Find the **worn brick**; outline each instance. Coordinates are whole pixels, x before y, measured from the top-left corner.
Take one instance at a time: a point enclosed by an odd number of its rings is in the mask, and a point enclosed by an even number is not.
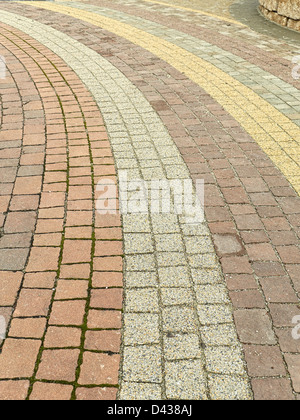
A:
[[[275,335],[273,331],[271,321],[266,311],[262,309],[240,309],[234,312],[234,316],[240,340],[244,343],[251,344],[273,345],[276,344],[276,340]]]
[[[73,382],[75,379],[75,374],[77,366],[79,354],[79,350],[73,349],[69,349],[65,350],[43,350],[41,361],[36,375],[37,379],[41,379],[55,381],[62,381]],[[55,366],[55,369],[52,367]]]
[[[118,385],[118,376],[120,360],[120,355],[108,355],[103,353],[99,353],[85,352],[83,356],[83,363],[81,367],[81,371],[79,379],[79,384],[84,385],[99,385],[103,384]]]
[[[278,399],[283,400],[295,400],[295,399],[291,385],[290,380],[283,378],[260,378],[251,380],[253,389],[254,395],[255,400],[267,401],[278,400]]]

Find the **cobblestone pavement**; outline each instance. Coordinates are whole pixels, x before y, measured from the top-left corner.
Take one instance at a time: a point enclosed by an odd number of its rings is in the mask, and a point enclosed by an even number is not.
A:
[[[93,399],[254,400],[300,400],[300,304],[300,248],[300,168],[300,103],[298,61],[300,53],[297,35],[282,39],[255,32],[229,14],[230,1],[209,7],[200,2],[125,0],[87,0],[80,2],[0,2],[0,100],[1,118],[0,143],[0,350],[0,399]],[[136,195],[138,179],[145,186],[172,183],[180,188],[170,195],[170,208],[164,213],[152,210],[159,204],[159,194],[139,212],[124,211],[124,202],[118,202],[127,185],[128,205]],[[204,180],[205,200],[204,215],[195,225],[183,214],[176,214],[181,184],[197,186],[197,180]],[[109,205],[123,212],[104,214]]]

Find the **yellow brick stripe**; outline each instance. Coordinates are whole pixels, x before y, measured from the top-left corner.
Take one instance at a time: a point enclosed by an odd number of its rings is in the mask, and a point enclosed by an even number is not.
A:
[[[151,34],[119,21],[90,12],[52,3],[38,2],[26,2],[25,4],[65,14],[107,30],[142,47],[168,63],[181,72],[201,87],[225,109],[253,138],[281,171],[300,196],[300,128],[284,115],[250,89],[213,65],[187,51],[182,48]]]

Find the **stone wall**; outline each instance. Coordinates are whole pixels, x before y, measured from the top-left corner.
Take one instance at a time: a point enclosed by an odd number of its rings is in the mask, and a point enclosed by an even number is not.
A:
[[[259,0],[260,4],[260,10],[264,16],[270,20],[294,30],[300,31],[300,0]]]

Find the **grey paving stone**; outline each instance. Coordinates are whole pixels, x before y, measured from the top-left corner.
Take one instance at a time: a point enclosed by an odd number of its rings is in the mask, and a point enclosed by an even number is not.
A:
[[[28,256],[29,252],[29,248],[20,248],[16,249],[1,249],[0,252],[0,270],[7,271],[5,270],[14,271],[20,271],[24,269]]]
[[[126,255],[135,254],[141,254],[143,253],[148,254],[154,251],[151,234],[141,233],[143,234],[137,233],[127,233],[125,234],[124,235],[124,247]]]
[[[166,165],[167,178],[170,179],[189,179],[190,177],[189,173],[186,167],[187,166],[171,165]]]
[[[197,285],[195,288],[197,296],[197,299],[198,303],[203,304],[226,304],[230,303],[227,290],[225,286],[220,284],[216,285]]]
[[[123,381],[136,382],[145,382],[161,384],[162,380],[162,356],[161,351],[159,346],[142,346],[138,347],[125,347],[124,352]]]
[[[180,219],[180,224],[184,235],[189,236],[208,235],[211,233],[210,232],[206,224],[207,223],[189,224],[185,224],[181,217]]]
[[[0,169],[0,175],[1,183],[6,183],[15,182],[15,180],[17,172],[17,168],[12,167],[10,168]]]
[[[165,176],[164,173],[163,169],[160,167],[156,167],[152,168],[152,167],[150,168],[143,168],[142,171],[143,177],[146,181],[150,181],[164,179]]]
[[[186,260],[185,255],[183,252],[160,252],[156,253],[158,265],[161,267],[166,267],[168,266],[172,267],[177,266],[181,266],[186,264]]]
[[[238,339],[234,324],[220,324],[216,325],[212,325],[203,327],[200,330],[201,336],[204,343],[209,346],[221,346],[223,345],[228,346],[232,346],[238,343]]]
[[[215,254],[192,254],[188,256],[189,264],[190,262],[191,267],[196,268],[200,268],[215,269],[219,267],[219,262],[218,264],[217,258]]]
[[[191,361],[180,361],[166,362],[165,368],[166,372],[166,394],[168,399],[179,400],[185,399],[190,400],[207,400],[207,395],[206,380],[205,373],[203,369],[203,364],[201,360],[193,360]]]
[[[211,238],[208,236],[196,236],[192,237],[188,237],[184,240],[186,248],[187,253],[191,254],[195,254],[197,253],[202,254],[213,253],[214,251],[214,247]]]
[[[197,269],[196,269],[191,269],[192,276],[193,280],[196,285],[206,284],[210,284],[223,283],[224,281],[223,275],[220,270]]]
[[[138,214],[128,214],[123,216],[122,221],[123,227],[123,231],[126,233],[151,233],[150,220],[148,215]]]
[[[144,168],[161,168],[161,164],[159,160],[155,160],[147,159],[149,160],[144,160],[140,162],[140,165],[143,171]],[[139,147],[138,145],[137,147]]]
[[[210,395],[212,400],[232,401],[241,400],[253,400],[253,396],[251,390],[248,379],[236,376],[214,375],[209,375],[209,383]]]
[[[131,289],[127,290],[126,294],[125,305],[125,312],[159,312],[158,293],[157,289],[149,289],[143,288],[141,289]]]
[[[146,271],[148,272],[155,271],[155,260],[154,255],[150,254],[140,254],[138,255],[131,255],[125,256],[126,270],[131,271]]]
[[[153,146],[152,148],[140,149],[136,150],[137,158],[140,160],[157,159],[158,159],[158,156],[156,151]]]
[[[141,383],[127,382],[123,381],[122,386],[120,393],[119,400],[139,401],[144,400],[154,401],[162,399],[162,390],[160,385],[153,384],[147,383]]]
[[[192,359],[201,358],[202,352],[199,341],[199,336],[196,334],[181,334],[177,333],[179,334],[175,334],[170,338],[167,334],[164,338],[164,354],[167,360],[173,360]]]
[[[132,345],[155,344],[159,344],[160,339],[159,320],[159,316],[155,314],[134,314],[128,313],[124,315],[124,329],[125,327],[124,344],[127,345]]]
[[[206,359],[206,364],[208,372],[221,374],[238,375],[245,375],[246,370],[243,361],[242,352],[240,347],[227,346],[220,346],[216,347],[208,347],[204,350]]]
[[[130,289],[131,288],[141,288],[158,287],[158,277],[156,273],[154,272],[131,272],[127,271],[125,274],[124,279],[125,287]]]
[[[152,222],[153,226],[153,233],[164,234],[179,233],[180,231],[178,224],[178,220],[177,216],[173,215],[163,215],[165,214],[158,215],[152,214],[151,217]]]
[[[174,252],[178,251],[180,252],[184,251],[184,247],[183,242],[181,238],[181,235],[177,234],[166,234],[162,235],[155,235],[156,250],[159,251],[170,252]]]
[[[187,266],[178,266],[176,267],[159,267],[158,271],[159,279],[159,280],[161,287],[190,287],[191,283],[190,277]]]
[[[166,332],[179,332],[186,333],[193,332],[197,331],[197,320],[194,312],[192,308],[167,307],[162,310],[163,326],[163,330]]]
[[[231,305],[215,304],[205,304],[201,305],[198,305],[198,314],[201,325],[216,325],[224,323],[232,323],[233,321],[232,309]]]
[[[0,248],[29,248],[31,244],[32,237],[32,233],[22,233],[20,234],[11,234],[13,235],[7,234],[0,238]]]
[[[161,290],[161,294],[162,304],[165,306],[180,305],[184,305],[191,306],[193,303],[193,296],[192,289],[188,288],[184,288],[180,287],[181,288],[162,288]]]

